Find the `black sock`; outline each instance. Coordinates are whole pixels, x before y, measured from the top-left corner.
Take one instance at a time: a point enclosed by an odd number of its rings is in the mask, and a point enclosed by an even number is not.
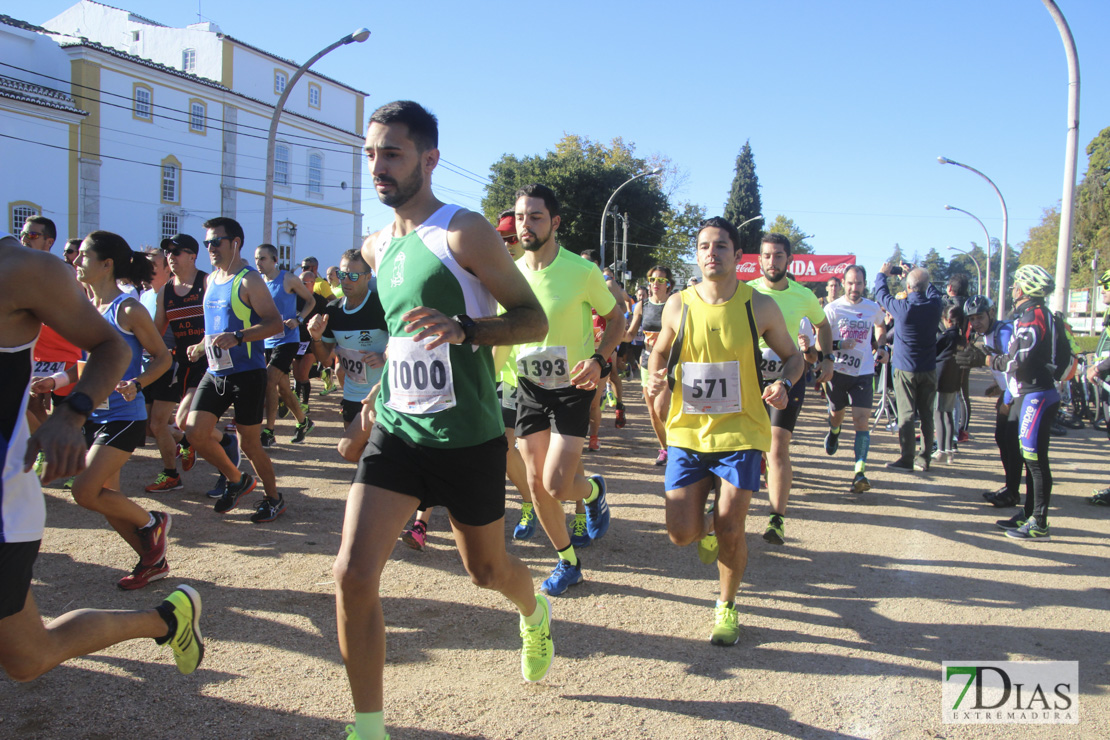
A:
[[[224,432],[220,442],[220,446],[227,447],[232,444],[232,437],[226,432]]]
[[[167,602],[162,602],[159,606],[155,607],[155,611],[159,614],[166,623],[168,628],[168,632],[164,637],[155,639],[156,644],[162,645],[169,641],[173,637],[176,632],[177,626],[177,620],[173,606]]]
[[[182,448],[186,450],[191,449],[191,444],[188,439],[187,436],[183,435],[179,444]]]
[[[170,469],[172,468],[164,468],[164,474],[168,477],[176,477],[178,474],[176,468]]]

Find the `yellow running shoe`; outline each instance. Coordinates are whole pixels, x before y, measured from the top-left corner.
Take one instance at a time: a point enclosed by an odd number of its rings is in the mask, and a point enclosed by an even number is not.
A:
[[[552,663],[554,650],[550,622],[550,603],[544,595],[536,594],[537,607],[544,612],[542,620],[537,626],[527,626],[522,615],[520,619],[520,632],[523,642],[521,657],[522,675],[526,681],[535,682],[544,678]]]
[[[718,603],[715,610],[715,624],[712,632],[711,643],[720,646],[733,646],[739,641],[740,633],[738,621],[738,613],[735,607],[731,608],[726,604]]]
[[[346,739],[347,740],[361,740],[354,725],[347,725],[344,731],[348,733]],[[390,735],[387,733],[384,738],[384,740],[390,740]]]
[[[200,594],[188,585],[181,585],[163,601],[172,607],[176,621],[176,630],[169,641],[180,673],[187,675],[195,671],[204,657],[204,646],[199,624],[202,606]]]
[[[713,563],[717,560],[719,552],[719,544],[715,534],[708,534],[698,542],[697,548],[699,560],[704,564],[708,565]]]

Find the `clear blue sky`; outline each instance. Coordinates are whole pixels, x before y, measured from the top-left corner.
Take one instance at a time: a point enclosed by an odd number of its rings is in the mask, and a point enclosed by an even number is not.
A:
[[[415,99],[440,117],[442,158],[481,176],[473,179],[439,169],[433,179],[441,198],[478,210],[487,168],[503,154],[543,154],[565,133],[634,142],[640,155],[665,154],[687,174],[675,198],[705,205],[712,216],[723,209],[739,148],[751,140],[767,221],[780,213],[794,219],[820,254],[856,253],[864,264],[877,265],[898,242],[906,255],[984,242],[980,226],[963,214],[943,210],[946,203],[976,213],[996,239],[1001,235],[1001,208],[989,185],[970,172],[935,162],[939,154],[975,167],[994,179],[1010,206],[1009,242],[1016,247],[1062,193],[1066,127],[1067,65],[1059,33],[1040,0],[802,0],[666,3],[660,2],[462,3],[444,0],[387,4],[335,1],[310,7],[295,2],[175,3],[118,0],[116,4],[170,26],[196,22],[198,11],[238,38],[299,62],[360,25],[372,29],[370,41],[336,50],[314,68],[370,93],[366,110],[398,98]],[[1087,169],[1083,147],[1110,122],[1110,1],[1058,0],[1078,45],[1082,79],[1079,176]],[[72,4],[66,0],[47,0],[18,13],[39,24]],[[367,188],[366,225],[377,228],[391,217]]]

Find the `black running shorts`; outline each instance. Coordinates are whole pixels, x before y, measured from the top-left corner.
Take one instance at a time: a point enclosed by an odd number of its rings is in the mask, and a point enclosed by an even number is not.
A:
[[[141,390],[147,404],[157,401],[161,401],[174,403],[180,400],[182,395],[179,385],[174,384],[177,378],[176,369],[176,361],[172,361],[170,368],[152,383]]]
[[[146,437],[146,420],[115,420],[104,422],[98,422],[90,420],[84,424],[83,430],[87,446],[91,448],[95,445],[107,446],[130,453],[139,447],[144,446]]]
[[[298,354],[299,342],[292,342],[278,345],[275,347],[265,349],[265,354],[267,365],[276,368],[287,375],[291,370],[292,365]]]
[[[343,421],[345,427],[351,424],[351,422],[358,418],[363,407],[363,403],[359,401],[352,401],[344,399],[341,402],[341,412]]]
[[[456,521],[469,526],[482,526],[503,519],[505,510],[505,485],[507,442],[503,434],[479,445],[460,448],[437,448],[413,444],[391,433],[376,423],[372,429],[364,454],[355,473],[353,483],[359,483],[418,498],[422,510],[436,506],[444,506]]]
[[[871,409],[873,404],[874,386],[874,374],[855,376],[840,373],[834,373],[832,381],[827,386],[826,392],[831,411],[838,411],[849,406],[855,409]]]
[[[590,408],[596,392],[572,387],[553,390],[541,388],[525,378],[518,378],[516,431],[518,438],[549,429],[560,435],[586,438],[589,432]]]
[[[803,404],[806,388],[804,376],[791,389],[787,406],[782,410],[767,406],[772,428],[782,428],[792,433],[794,429]]]
[[[244,371],[220,377],[205,372],[194,395],[190,411],[205,412],[213,414],[218,420],[233,404],[235,408],[234,419],[237,425],[251,426],[261,424],[264,412],[267,372],[265,368]]]
[[[0,620],[21,612],[25,606],[31,583],[33,566],[39,551],[41,540],[22,542],[0,543]]]

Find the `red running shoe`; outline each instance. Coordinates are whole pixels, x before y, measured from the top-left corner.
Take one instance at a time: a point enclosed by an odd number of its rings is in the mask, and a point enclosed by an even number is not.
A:
[[[169,514],[155,511],[150,513],[154,519],[154,524],[141,528],[137,530],[143,551],[140,561],[140,566],[149,568],[164,560],[167,546],[167,537],[171,527],[172,520]]]

